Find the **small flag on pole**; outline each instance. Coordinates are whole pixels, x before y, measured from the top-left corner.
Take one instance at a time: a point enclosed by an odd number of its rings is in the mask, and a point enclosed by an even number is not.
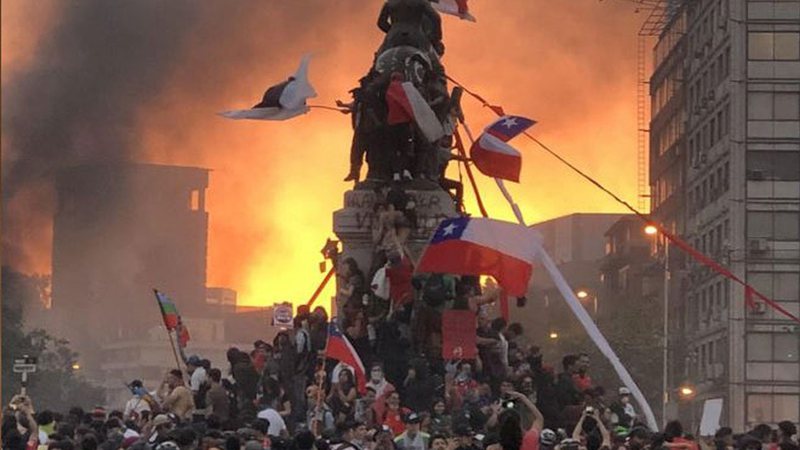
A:
[[[476,22],[476,18],[469,13],[468,0],[432,0],[432,6],[440,12],[444,14],[447,14],[455,16],[467,21]]]
[[[519,183],[522,161],[521,154],[511,146],[506,143],[535,124],[533,120],[517,116],[504,116],[486,128],[484,132],[473,144],[470,151],[471,157],[476,166],[483,174],[495,178],[499,178]]]
[[[420,259],[416,272],[439,273],[449,273],[467,275],[492,275],[502,289],[511,296],[520,297],[526,294],[534,263],[537,256],[536,236],[534,232],[525,226],[491,219],[461,217],[442,221]]]
[[[310,61],[310,56],[306,55],[302,59],[299,67],[295,74],[284,81],[267,89],[261,101],[250,109],[226,111],[219,113],[220,116],[231,119],[243,119],[283,121],[307,113],[310,109],[306,102],[308,98],[312,98],[318,96],[308,79],[308,69]]]
[[[154,292],[161,311],[164,324],[168,331],[176,330],[180,320],[180,316],[174,303],[167,295],[154,289]]]
[[[345,335],[339,329],[334,318],[329,324],[328,331],[328,337],[325,352],[326,357],[337,360],[354,368],[356,381],[358,386],[358,392],[365,393],[366,379],[366,374],[364,366],[359,356]]]

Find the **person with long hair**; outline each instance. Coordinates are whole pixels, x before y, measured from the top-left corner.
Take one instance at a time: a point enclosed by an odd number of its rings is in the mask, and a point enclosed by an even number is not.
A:
[[[356,383],[352,372],[348,369],[342,369],[338,375],[338,380],[332,387],[328,399],[328,403],[332,408],[337,424],[341,424],[349,420],[353,420],[355,409],[355,401],[357,396]]]

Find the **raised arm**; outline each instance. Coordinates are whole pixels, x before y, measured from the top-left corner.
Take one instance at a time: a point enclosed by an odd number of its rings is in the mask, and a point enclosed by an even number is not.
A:
[[[586,417],[585,411],[581,416],[572,433],[572,439],[577,440],[579,441],[581,436],[583,432],[583,424]]]
[[[602,439],[601,450],[603,447],[610,448],[611,446],[611,439],[610,434],[603,422],[603,421],[596,417],[597,426],[601,434]]]
[[[544,418],[542,414],[535,404],[528,398],[524,395],[515,391],[509,392],[510,396],[521,402],[530,410],[533,416],[533,420],[530,428],[528,429],[531,430],[535,429],[540,432],[544,427]]]

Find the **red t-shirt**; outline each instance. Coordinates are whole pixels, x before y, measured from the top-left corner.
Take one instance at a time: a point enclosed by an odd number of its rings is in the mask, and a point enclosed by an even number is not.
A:
[[[684,444],[688,446],[689,450],[699,450],[699,447],[696,441],[688,440],[684,438],[680,437],[675,437],[677,438],[673,438],[672,443],[677,444]]]
[[[413,291],[412,280],[414,268],[408,258],[404,257],[401,262],[397,267],[386,268],[386,275],[389,280],[390,288],[390,296],[391,300],[396,307],[404,305],[413,301]]]
[[[540,431],[536,428],[532,428],[527,431],[523,437],[521,448],[521,450],[539,450],[540,444],[539,439],[540,435]]]
[[[583,392],[587,390],[592,388],[592,381],[590,376],[586,375],[574,374],[573,377],[573,382],[575,386],[578,391]]]
[[[394,436],[398,436],[400,434],[405,430],[405,426],[403,422],[403,416],[411,412],[406,408],[401,408],[396,411],[392,411],[388,409],[384,412],[385,416],[382,424],[387,426],[391,429]]]

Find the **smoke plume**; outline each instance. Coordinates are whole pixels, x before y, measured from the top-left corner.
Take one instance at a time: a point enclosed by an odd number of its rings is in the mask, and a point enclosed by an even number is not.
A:
[[[265,88],[293,72],[302,54],[312,52],[311,78],[320,95],[316,103],[329,104],[346,95],[368,68],[383,35],[374,25],[382,0],[238,0],[234,2],[173,0],[116,2],[83,0],[60,6],[47,27],[25,40],[36,42],[31,55],[3,81],[3,245],[7,260],[26,271],[49,270],[48,224],[53,211],[51,197],[45,187],[59,168],[79,163],[132,160],[213,168],[208,200],[210,216],[209,284],[234,287],[247,304],[266,304],[275,301],[304,301],[322,276],[316,271],[321,246],[331,234],[331,212],[341,206],[350,136],[349,119],[337,113],[318,110],[288,123],[250,123],[226,121],[214,115],[216,111],[250,106],[258,101]],[[445,17],[445,65],[449,74],[514,113],[531,116],[540,122],[533,132],[631,200],[635,195],[635,35],[639,19],[626,4],[581,0],[473,0],[477,25]],[[618,207],[527,142],[516,143],[525,156],[521,185],[512,188],[530,222],[576,211],[616,211]],[[510,218],[510,212],[488,182],[480,183],[492,216]],[[24,18],[37,14],[24,0],[9,1],[27,13],[3,18],[3,28],[25,28]],[[488,111],[466,100],[467,116],[475,132],[493,117]]]

